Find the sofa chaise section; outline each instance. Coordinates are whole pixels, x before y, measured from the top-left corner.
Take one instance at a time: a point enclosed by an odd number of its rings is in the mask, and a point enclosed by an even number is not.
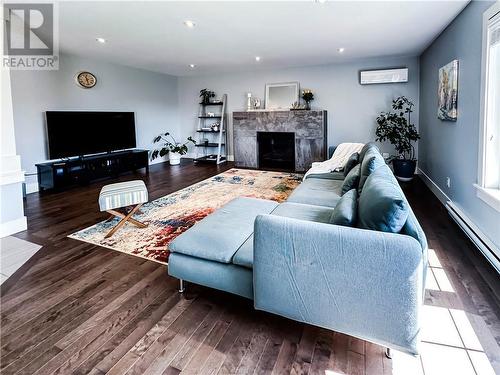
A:
[[[277,202],[253,198],[242,197],[231,201],[211,214],[184,233],[177,237],[170,245],[170,251],[168,271],[171,276],[199,284],[226,291],[248,298],[253,299],[253,281],[251,268],[232,263],[233,257],[246,242],[252,238],[254,221],[257,215],[270,213],[278,206]],[[250,250],[253,258],[253,243]]]

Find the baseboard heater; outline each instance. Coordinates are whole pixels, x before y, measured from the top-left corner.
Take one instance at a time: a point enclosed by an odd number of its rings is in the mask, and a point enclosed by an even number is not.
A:
[[[452,201],[447,201],[446,208],[448,212],[453,219],[481,252],[497,271],[500,275],[500,259],[497,254],[499,254],[500,252],[495,252],[495,246],[467,216]]]

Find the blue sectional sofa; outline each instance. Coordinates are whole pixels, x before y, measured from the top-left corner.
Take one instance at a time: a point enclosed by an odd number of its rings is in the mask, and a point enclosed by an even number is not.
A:
[[[412,354],[418,354],[420,310],[423,301],[427,256],[427,246],[425,236],[390,169],[386,165],[376,146],[368,143],[359,154],[359,162],[346,177],[342,171],[320,176],[310,176],[300,184],[284,203],[243,197],[233,200],[178,237],[171,244],[168,271],[171,276],[253,299],[255,308],[357,337]],[[333,223],[340,214],[346,213],[352,226],[338,225]],[[357,173],[353,187],[348,194],[342,194],[343,187]]]

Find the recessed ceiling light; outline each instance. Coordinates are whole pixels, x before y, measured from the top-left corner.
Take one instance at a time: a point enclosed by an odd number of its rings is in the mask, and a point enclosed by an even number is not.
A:
[[[336,50],[340,53],[343,53],[345,50],[345,48],[341,47]]]
[[[189,64],[189,66],[192,70],[193,69],[197,66],[194,64]]]
[[[184,25],[188,27],[189,28],[193,28],[195,27],[195,23],[193,21],[189,20],[185,20],[184,23]]]
[[[103,44],[106,43],[106,39],[99,37],[98,38],[97,36],[96,41]]]
[[[261,59],[260,56],[256,56],[255,59],[258,63]]]

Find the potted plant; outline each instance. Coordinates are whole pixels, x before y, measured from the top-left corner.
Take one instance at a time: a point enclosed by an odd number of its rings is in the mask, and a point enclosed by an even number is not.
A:
[[[196,144],[195,140],[190,136],[188,137],[186,142],[182,143],[177,142],[173,136],[169,132],[165,132],[167,133],[161,134],[154,138],[153,143],[157,143],[161,142],[162,146],[163,147],[152,150],[151,155],[151,161],[158,157],[162,157],[169,153],[169,159],[170,165],[176,165],[180,164],[180,160],[181,156],[186,154],[188,150],[188,144],[191,143]]]
[[[211,98],[215,97],[215,92],[213,91],[211,91],[205,88],[205,89],[200,90],[200,95],[202,104],[209,104]]]
[[[398,156],[392,160],[395,176],[402,181],[410,181],[413,177],[416,168],[415,149],[412,143],[421,138],[416,129],[415,125],[411,123],[411,115],[414,104],[403,95],[392,101],[392,111],[386,112],[382,112],[377,118],[376,140],[381,142],[388,141],[393,145],[398,153]]]

